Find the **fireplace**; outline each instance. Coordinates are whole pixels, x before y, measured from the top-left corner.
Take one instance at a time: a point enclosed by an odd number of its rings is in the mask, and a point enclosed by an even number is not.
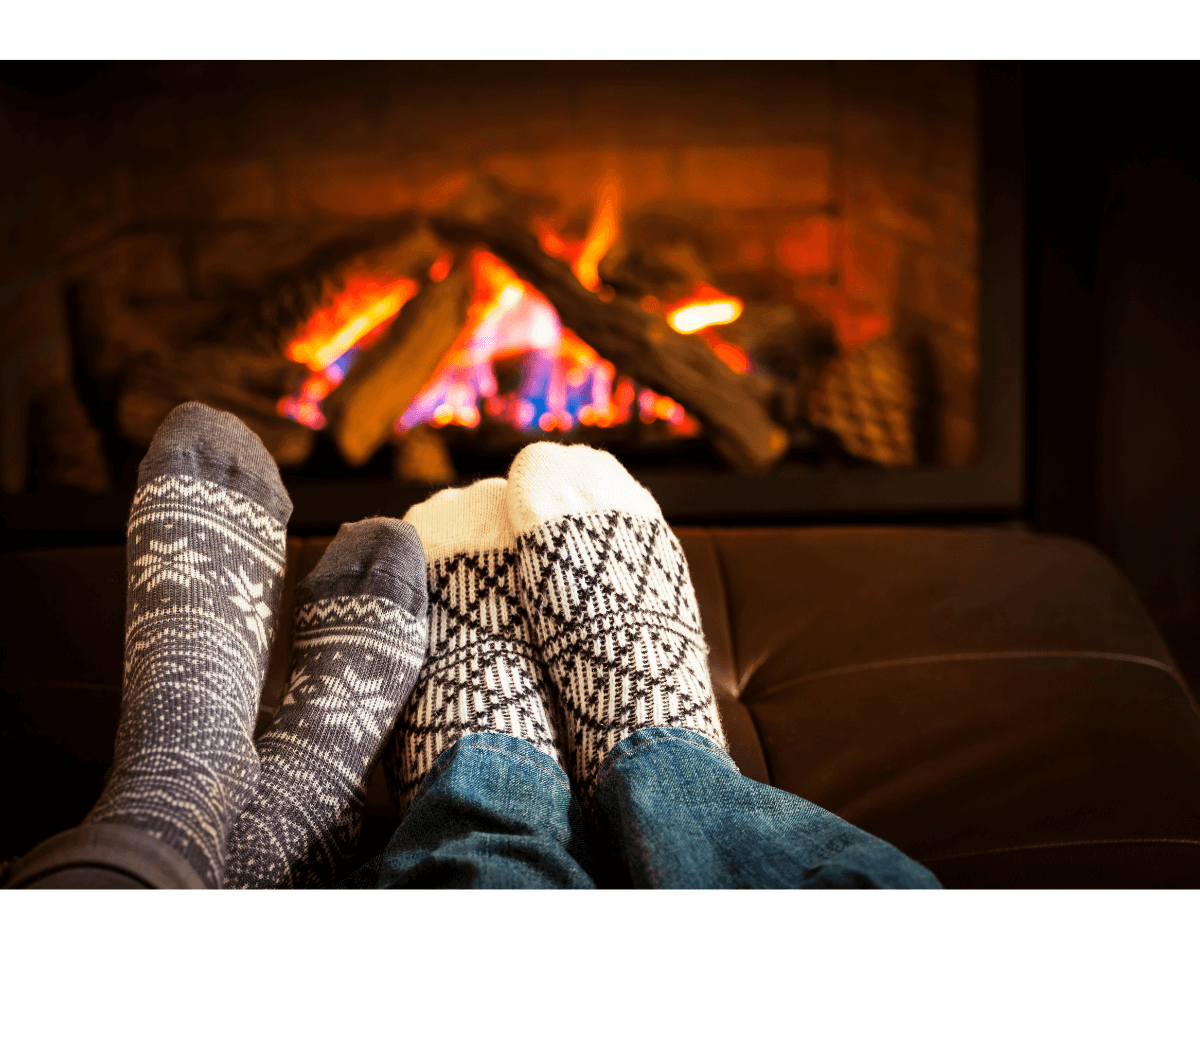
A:
[[[933,513],[992,518],[1019,508],[1022,488],[1019,89],[1007,70],[963,64],[760,63],[408,64],[111,65],[51,106],[10,91],[7,106],[30,149],[19,192],[33,204],[10,228],[5,301],[6,355],[2,465],[6,525],[29,530],[68,503],[76,526],[118,529],[137,460],[163,416],[180,400],[199,399],[239,414],[265,439],[295,499],[297,529],[323,529],[372,513],[396,514],[440,485],[501,473],[521,445],[542,438],[608,447],[645,483],[676,522],[899,517]]]

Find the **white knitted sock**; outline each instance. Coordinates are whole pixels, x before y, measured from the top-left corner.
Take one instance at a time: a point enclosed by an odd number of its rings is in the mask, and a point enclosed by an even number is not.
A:
[[[395,519],[374,518],[343,525],[311,574],[296,589],[297,607],[289,689],[272,724],[256,742],[263,769],[257,794],[237,820],[230,836],[225,886],[232,888],[324,887],[330,885],[357,848],[369,776],[411,690],[424,657],[427,635],[425,564],[420,542],[412,526]]]
[[[488,479],[463,489],[446,489],[413,508],[404,516],[420,537],[426,556],[429,606],[429,646],[426,660],[385,756],[385,775],[402,814],[439,755],[468,733],[494,731],[524,739],[562,764],[545,678],[533,650],[527,616],[518,596],[515,538],[506,513],[504,479]]]
[[[535,443],[520,451],[510,470],[507,497],[509,517],[518,536],[521,598],[529,612],[542,659],[564,715],[572,776],[590,801],[600,764],[615,745],[642,727],[677,727],[695,731],[726,747],[710,679],[698,607],[683,552],[652,496],[608,453],[581,446]]]

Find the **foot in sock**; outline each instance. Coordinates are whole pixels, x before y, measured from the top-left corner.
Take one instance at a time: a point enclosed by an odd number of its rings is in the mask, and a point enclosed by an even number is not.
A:
[[[296,588],[297,606],[289,688],[275,719],[257,742],[263,770],[258,792],[237,821],[230,836],[226,888],[328,887],[354,852],[360,832],[367,780],[410,692],[425,655],[427,635],[425,559],[414,527],[395,519],[375,518],[343,526],[311,574]]]
[[[674,727],[692,730],[726,747],[710,679],[698,607],[683,552],[652,496],[608,453],[581,446],[535,443],[519,452],[508,477],[507,507],[518,541],[521,599],[530,615],[541,658],[564,715],[572,777],[590,802],[601,764],[613,747],[642,727]]]
[[[193,402],[174,408],[160,427],[140,468],[127,533],[127,587],[124,683],[114,759],[102,795],[84,823],[106,822],[141,829],[182,855],[208,887],[220,887],[230,825],[254,793],[259,777],[259,760],[253,742],[254,724],[276,625],[285,565],[286,523],[292,509],[275,463],[257,436],[233,415]]]
[[[438,756],[470,732],[500,732],[522,739],[563,764],[551,715],[546,680],[535,658],[526,613],[518,598],[515,538],[506,513],[504,480],[490,478],[463,489],[447,489],[409,510],[405,518],[418,532],[426,555],[429,603],[429,652],[385,758],[385,775],[403,815]]]

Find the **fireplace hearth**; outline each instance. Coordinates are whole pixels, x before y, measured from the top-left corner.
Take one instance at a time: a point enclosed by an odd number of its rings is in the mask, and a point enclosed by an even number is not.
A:
[[[6,246],[1,316],[7,341],[0,454],[6,526],[29,531],[67,505],[81,530],[119,528],[137,460],[170,407],[193,398],[238,413],[265,439],[297,501],[296,527],[315,531],[375,512],[394,514],[439,486],[502,472],[520,446],[541,438],[608,447],[653,491],[671,520],[693,522],[872,518],[942,512],[970,518],[1012,514],[1022,503],[1019,86],[1005,69],[958,64],[411,64],[114,66],[52,113],[11,90],[4,105],[28,150]]]

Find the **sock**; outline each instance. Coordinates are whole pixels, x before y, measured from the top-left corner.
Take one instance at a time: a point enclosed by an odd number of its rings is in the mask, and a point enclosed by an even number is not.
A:
[[[505,482],[489,478],[462,489],[447,489],[409,510],[404,519],[419,533],[426,556],[429,605],[429,650],[410,700],[401,715],[384,764],[389,786],[403,815],[436,758],[467,733],[494,731],[524,739],[562,764],[544,675],[535,659],[527,617],[518,598],[515,541],[505,510]]]
[[[699,611],[682,549],[650,493],[637,483],[611,454],[581,446],[534,443],[519,452],[508,477],[507,510],[519,539],[520,589],[551,684],[563,712],[571,775],[590,803],[601,763],[615,745],[642,727],[677,727],[695,731],[726,747],[710,679]]]
[[[356,850],[369,775],[411,690],[424,657],[427,633],[425,562],[420,541],[413,527],[394,519],[374,518],[342,526],[312,573],[296,588],[297,607],[289,688],[274,721],[257,742],[263,771],[257,794],[236,822],[230,838],[226,888],[328,887]]]
[[[102,795],[85,822],[109,822],[141,828],[183,855],[209,887],[220,887],[229,828],[254,792],[260,771],[252,734],[276,625],[285,565],[286,523],[292,508],[274,462],[258,437],[233,415],[193,402],[176,407],[161,424],[141,465],[127,532],[127,597],[123,696],[113,761]]]

